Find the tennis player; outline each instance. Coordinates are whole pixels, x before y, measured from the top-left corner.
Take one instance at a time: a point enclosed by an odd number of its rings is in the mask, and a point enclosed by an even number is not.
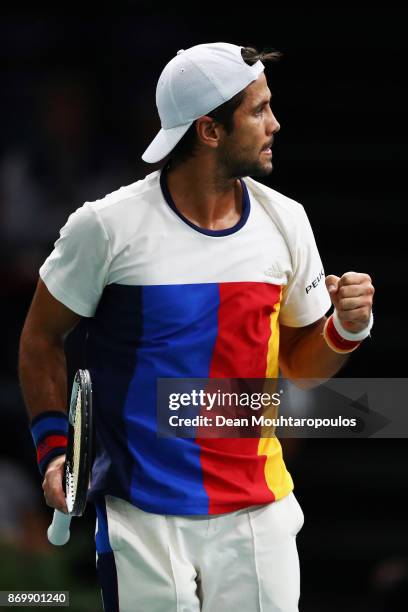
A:
[[[105,612],[166,612],[297,611],[300,592],[299,563],[295,539],[304,521],[277,438],[162,439],[157,436],[156,387],[157,378],[273,378],[281,371],[286,377],[331,377],[370,332],[373,288],[368,274],[352,272],[326,278],[308,219],[302,205],[249,177],[267,177],[272,171],[273,144],[280,127],[271,107],[271,94],[264,72],[264,65],[280,55],[225,43],[210,43],[182,50],[166,65],[158,81],[156,99],[162,127],[142,157],[148,163],[163,161],[161,169],[94,202],[87,202],[69,217],[52,252],[41,268],[39,282],[21,337],[20,374],[25,400],[34,423],[32,427],[47,504],[64,511],[66,507],[61,483],[67,426],[66,413],[67,386],[63,339],[83,317],[89,318],[88,363],[93,382],[97,450],[90,491],[97,513],[97,560]],[[336,310],[325,318],[332,303]]]

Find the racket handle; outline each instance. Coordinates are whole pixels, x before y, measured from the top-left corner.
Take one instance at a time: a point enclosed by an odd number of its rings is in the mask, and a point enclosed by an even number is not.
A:
[[[63,545],[67,543],[70,537],[70,523],[72,518],[70,514],[66,514],[58,510],[54,510],[53,520],[47,531],[48,540],[54,545],[58,546]]]

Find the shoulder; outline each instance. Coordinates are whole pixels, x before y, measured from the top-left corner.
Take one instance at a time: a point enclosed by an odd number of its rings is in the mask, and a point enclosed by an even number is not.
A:
[[[159,200],[161,191],[160,186],[160,170],[148,175],[143,179],[129,185],[123,186],[100,199],[86,202],[71,215],[67,223],[71,226],[82,227],[84,231],[92,231],[102,233],[110,240],[117,234],[125,234],[133,228],[142,223],[145,216]]]
[[[116,190],[93,202],[86,203],[94,212],[104,219],[108,219],[111,214],[116,215],[120,212],[125,211],[128,209],[132,210],[135,205],[143,206],[144,202],[149,204],[155,201],[160,190],[160,170],[148,175],[143,179],[129,185],[123,186]]]
[[[251,194],[265,207],[284,217],[288,217],[288,220],[293,220],[304,214],[304,209],[302,205],[294,199],[290,198],[279,192],[249,177],[245,177],[244,181],[251,196]]]
[[[249,192],[251,198],[255,198],[258,203],[262,206],[268,215],[279,229],[287,241],[289,246],[299,242],[301,236],[305,230],[309,231],[310,224],[303,205],[295,200],[288,197],[281,193],[246,176],[244,180]]]

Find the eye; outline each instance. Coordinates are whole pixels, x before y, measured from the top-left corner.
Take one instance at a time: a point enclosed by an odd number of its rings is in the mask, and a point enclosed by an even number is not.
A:
[[[262,116],[267,108],[271,108],[271,106],[270,102],[264,102],[259,108],[254,111],[254,116]]]

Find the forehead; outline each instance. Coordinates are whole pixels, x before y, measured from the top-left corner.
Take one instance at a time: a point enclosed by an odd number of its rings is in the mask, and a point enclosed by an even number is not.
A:
[[[271,93],[264,73],[261,73],[257,79],[248,85],[245,89],[245,97],[242,103],[242,106],[247,107],[251,107],[256,105],[266,100],[268,100],[271,95]]]

